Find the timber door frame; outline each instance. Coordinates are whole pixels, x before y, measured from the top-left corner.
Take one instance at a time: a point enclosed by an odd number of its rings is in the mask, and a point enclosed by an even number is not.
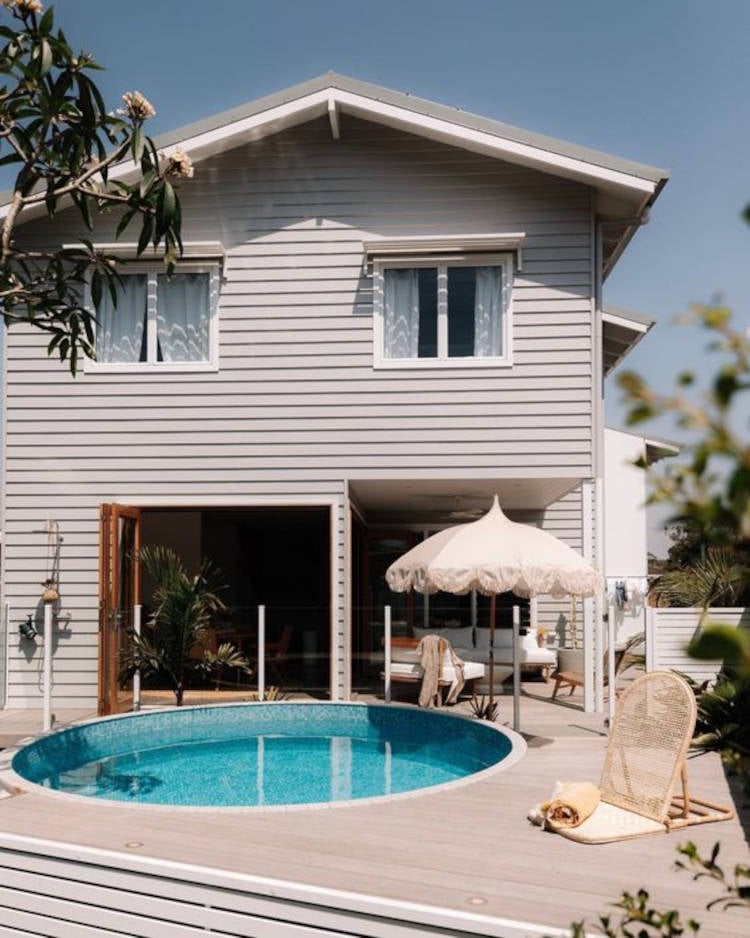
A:
[[[135,523],[132,554],[129,560],[131,565],[130,580],[130,592],[127,605],[131,608],[141,602],[141,571],[138,557],[141,545],[141,508],[112,503],[100,505],[99,618],[98,690],[98,711],[100,716],[129,710],[132,705],[132,695],[120,696],[119,691],[119,653],[124,625],[120,609],[122,584],[121,580],[122,562],[128,559],[121,556],[120,530],[120,520],[129,520]]]

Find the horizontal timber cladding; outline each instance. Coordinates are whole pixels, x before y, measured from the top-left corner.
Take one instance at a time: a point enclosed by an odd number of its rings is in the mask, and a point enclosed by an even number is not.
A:
[[[546,508],[537,518],[537,522],[542,528],[561,540],[580,553],[584,553],[583,525],[584,519],[583,492],[579,486]],[[537,614],[538,625],[547,629],[555,644],[582,647],[583,625],[583,605],[581,600],[575,601],[575,639],[571,623],[572,611],[571,598],[538,597]],[[592,542],[594,537],[596,523],[593,511],[592,514]]]
[[[51,518],[59,521],[64,538],[60,587],[70,620],[58,643],[61,667],[55,694],[56,707],[92,704],[96,695],[95,641],[97,614],[98,505],[105,501],[221,504],[248,504],[254,498],[343,497],[344,479],[404,477],[460,479],[475,476],[586,478],[592,475],[591,192],[582,185],[344,116],[340,141],[332,140],[327,121],[316,121],[196,164],[195,178],[181,185],[184,241],[220,241],[225,252],[219,311],[219,368],[216,372],[118,374],[84,371],[73,380],[63,365],[46,357],[44,337],[25,327],[12,328],[7,340],[5,590],[13,622],[37,608],[47,543],[35,531]],[[514,279],[513,368],[373,370],[372,281],[365,270],[362,241],[373,237],[525,231],[521,268]],[[8,641],[10,705],[38,705],[39,656],[19,646],[13,623]],[[69,210],[51,222],[31,222],[19,229],[19,241],[30,246],[72,242],[87,234]],[[96,240],[114,242],[113,222],[105,216],[96,223]],[[338,568],[343,568],[343,528],[338,533]],[[345,663],[339,655],[337,681],[342,688]]]

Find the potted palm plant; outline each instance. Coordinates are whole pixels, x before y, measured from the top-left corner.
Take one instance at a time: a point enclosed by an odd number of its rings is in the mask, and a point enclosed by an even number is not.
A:
[[[177,707],[183,704],[186,679],[191,674],[213,675],[220,667],[232,667],[250,673],[249,661],[230,643],[221,644],[214,649],[210,640],[213,618],[226,607],[218,595],[225,587],[220,572],[207,560],[203,561],[197,574],[191,576],[176,553],[168,547],[143,547],[139,555],[142,565],[155,584],[153,595],[154,609],[142,634],[131,633],[129,646],[121,670],[121,679],[128,679],[138,670],[144,675],[157,675],[167,679],[175,695]]]

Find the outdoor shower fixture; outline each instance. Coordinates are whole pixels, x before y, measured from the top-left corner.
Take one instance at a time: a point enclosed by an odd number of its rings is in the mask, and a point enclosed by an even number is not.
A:
[[[38,633],[33,621],[33,614],[28,614],[27,620],[19,624],[19,632],[22,638],[31,641],[35,640]]]
[[[47,534],[47,575],[42,584],[44,590],[41,599],[44,611],[42,678],[43,716],[43,732],[50,732],[53,723],[52,701],[53,620],[56,614],[55,606],[59,603],[59,593],[57,587],[59,573],[61,538],[58,521],[49,520],[43,530],[32,532]],[[25,638],[36,637],[37,632],[30,614],[27,622],[18,627]]]

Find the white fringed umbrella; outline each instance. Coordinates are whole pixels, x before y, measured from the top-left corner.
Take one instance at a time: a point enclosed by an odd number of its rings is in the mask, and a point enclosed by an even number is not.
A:
[[[495,595],[509,591],[525,598],[539,595],[592,597],[602,590],[602,575],[578,553],[551,534],[533,526],[513,522],[505,516],[495,495],[493,506],[487,514],[475,522],[453,526],[438,532],[408,551],[388,568],[385,579],[394,592],[416,591],[430,594],[440,591],[463,595],[474,589],[490,597],[490,711],[493,703],[494,672]]]

